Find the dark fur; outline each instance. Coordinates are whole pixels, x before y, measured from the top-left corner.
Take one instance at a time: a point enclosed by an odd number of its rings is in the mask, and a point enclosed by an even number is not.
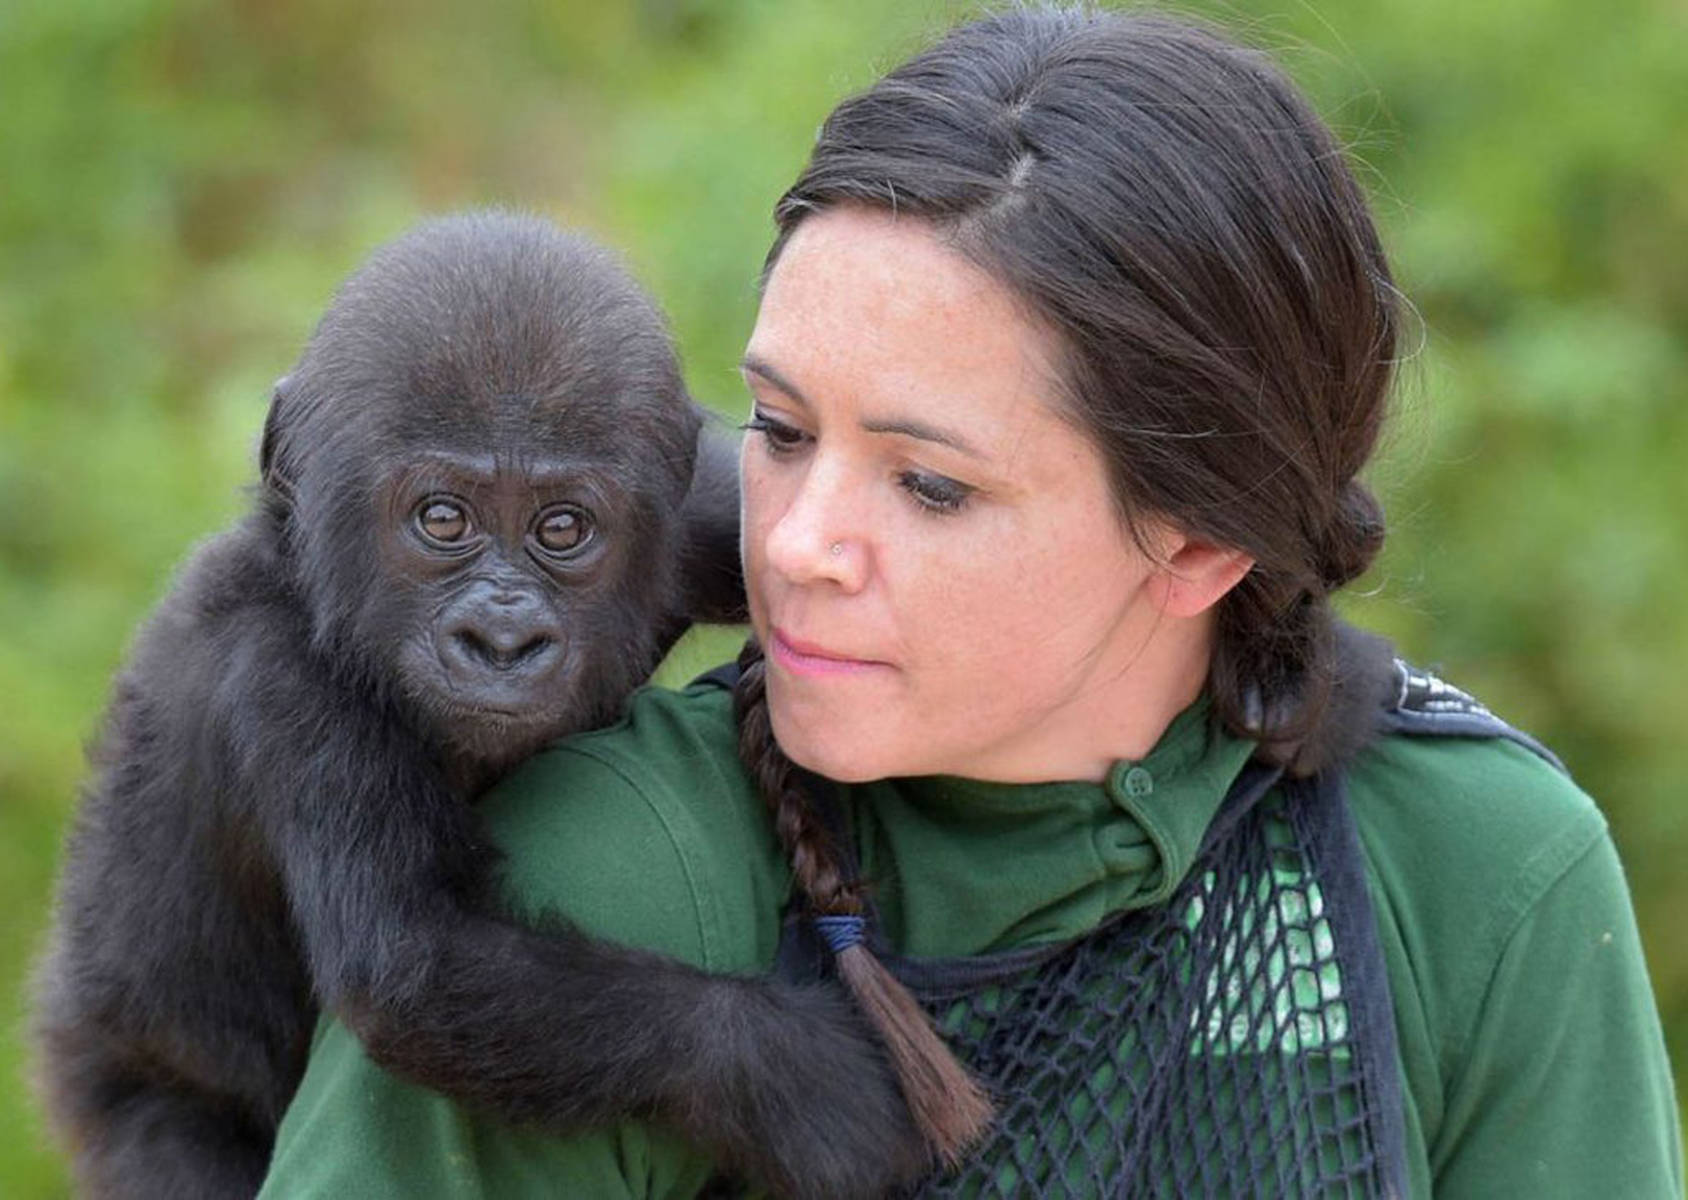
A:
[[[665,1122],[774,1189],[809,1196],[874,1194],[923,1163],[894,1081],[851,1007],[832,991],[708,975],[657,956],[593,942],[563,926],[539,933],[502,919],[486,887],[495,855],[478,834],[469,796],[539,744],[608,719],[682,626],[675,602],[690,591],[691,615],[733,616],[740,604],[731,463],[718,446],[704,454],[688,532],[675,517],[687,495],[699,427],[656,310],[602,251],[527,218],[484,216],[434,222],[380,252],[344,287],[273,402],[262,449],[263,484],[251,515],[201,548],[143,631],[119,679],[63,868],[56,929],[38,980],[37,1029],[44,1097],[89,1196],[250,1196],[262,1179],[277,1122],[300,1077],[318,1004],[340,1015],[384,1067],[511,1120],[563,1131],[632,1115]],[[517,518],[466,566],[418,548],[409,489],[439,487],[406,474],[441,450],[494,464],[484,506],[518,508],[550,470],[598,510],[598,535],[589,564],[545,569]],[[489,649],[519,609],[515,651]]]

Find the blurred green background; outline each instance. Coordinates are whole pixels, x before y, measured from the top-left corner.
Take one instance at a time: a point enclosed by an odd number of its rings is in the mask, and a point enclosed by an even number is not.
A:
[[[58,844],[110,677],[131,632],[189,545],[240,510],[270,383],[287,368],[337,281],[372,247],[426,213],[492,201],[538,210],[619,244],[671,314],[696,394],[730,414],[744,406],[732,366],[748,332],[770,211],[829,107],[972,6],[865,0],[675,0],[376,5],[334,0],[0,0],[0,696],[0,997],[0,1191],[14,1200],[65,1194],[22,1085],[22,986],[45,921]],[[1688,1064],[1688,814],[1688,79],[1688,8],[1673,0],[1259,0],[1203,10],[1278,52],[1355,149],[1405,289],[1419,310],[1386,455],[1373,474],[1393,520],[1390,547],[1349,608],[1555,746],[1606,810],[1629,871],[1680,1081]]]

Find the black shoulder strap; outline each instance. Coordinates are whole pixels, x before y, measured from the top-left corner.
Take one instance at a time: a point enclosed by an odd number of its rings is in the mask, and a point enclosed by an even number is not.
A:
[[[731,690],[735,688],[742,673],[737,661],[729,661],[705,672],[693,679],[688,686],[709,685]]]
[[[1411,735],[1505,739],[1530,750],[1561,772],[1568,773],[1563,763],[1537,739],[1507,724],[1469,694],[1434,675],[1396,658],[1395,663],[1396,694],[1383,712],[1381,724],[1384,731]]]

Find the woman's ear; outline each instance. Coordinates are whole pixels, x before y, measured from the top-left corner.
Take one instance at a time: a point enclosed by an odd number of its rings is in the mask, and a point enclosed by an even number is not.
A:
[[[1159,575],[1155,585],[1161,592],[1159,599],[1161,611],[1170,616],[1194,617],[1208,610],[1226,595],[1254,567],[1254,559],[1244,552],[1230,547],[1181,535],[1174,535],[1165,547]]]

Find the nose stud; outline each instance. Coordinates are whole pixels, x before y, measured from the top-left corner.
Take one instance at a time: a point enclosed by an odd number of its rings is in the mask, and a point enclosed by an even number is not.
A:
[[[836,557],[841,556],[844,550],[843,542],[833,542],[828,549],[831,556]]]

